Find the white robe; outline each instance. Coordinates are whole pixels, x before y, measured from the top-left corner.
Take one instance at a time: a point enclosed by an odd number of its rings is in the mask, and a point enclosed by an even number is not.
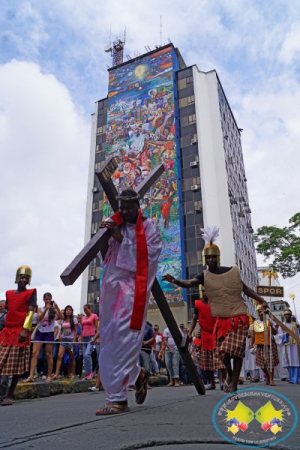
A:
[[[104,261],[105,265],[101,289],[100,312],[100,347],[99,364],[101,381],[106,393],[107,402],[115,402],[126,401],[128,387],[135,384],[141,369],[138,362],[144,335],[149,297],[156,273],[158,262],[162,247],[162,243],[157,224],[151,218],[143,221],[148,249],[148,258],[149,262],[146,304],[142,326],[140,331],[130,329],[130,323],[132,315],[135,288],[136,256],[135,224],[125,222],[120,229],[124,239],[121,244],[113,238],[109,238],[109,248]]]
[[[287,368],[290,367],[298,367],[300,366],[299,361],[299,356],[298,345],[292,345],[290,344],[286,345],[282,343],[282,340],[285,333],[283,329],[279,326],[278,332],[278,336],[279,342],[282,347],[282,366]],[[285,325],[289,328],[291,328],[291,323],[285,323]]]
[[[252,354],[250,351],[250,344],[251,338],[247,338],[246,341],[246,345],[244,362],[245,366],[245,371],[248,372],[258,369],[260,368],[255,364],[255,354]]]

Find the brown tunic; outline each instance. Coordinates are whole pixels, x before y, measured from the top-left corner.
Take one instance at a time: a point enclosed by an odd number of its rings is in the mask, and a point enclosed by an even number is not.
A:
[[[247,314],[247,307],[243,300],[241,293],[243,289],[243,284],[240,277],[239,269],[235,266],[227,272],[223,274],[215,274],[207,270],[204,271],[204,282],[206,293],[208,297],[212,315],[215,317],[229,318],[241,315]]]

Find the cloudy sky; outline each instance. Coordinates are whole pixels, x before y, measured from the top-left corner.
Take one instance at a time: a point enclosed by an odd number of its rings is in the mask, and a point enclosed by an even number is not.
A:
[[[239,126],[244,129],[242,136],[253,226],[272,225],[285,226],[292,215],[299,211],[300,74],[299,69],[300,45],[300,5],[298,0],[265,2],[261,0],[190,0],[186,3],[179,0],[125,0],[51,0],[2,0],[0,6],[0,79],[1,217],[1,253],[0,292],[13,288],[16,267],[24,263],[34,268],[32,284],[38,288],[40,304],[43,292],[50,290],[61,307],[70,302],[77,311],[80,303],[80,279],[71,287],[64,287],[58,276],[83,246],[91,117],[95,102],[107,95],[107,65],[111,64],[110,55],[104,52],[104,46],[109,43],[110,29],[112,38],[122,37],[126,27],[126,54],[145,53],[145,44],[154,49],[160,42],[160,16],[162,16],[162,42],[167,43],[169,38],[180,50],[188,65],[196,64],[201,71],[216,69]],[[287,299],[290,293],[295,293],[300,315],[300,275],[283,281]],[[260,256],[258,261],[260,265],[264,262]]]

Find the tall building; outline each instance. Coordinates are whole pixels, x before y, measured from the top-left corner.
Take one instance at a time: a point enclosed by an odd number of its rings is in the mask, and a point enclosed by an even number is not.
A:
[[[179,51],[171,43],[109,69],[108,95],[97,103],[92,125],[85,237],[86,243],[97,232],[101,220],[112,213],[95,174],[107,157],[113,155],[118,158],[118,169],[114,176],[114,183],[119,191],[129,186],[136,186],[158,162],[163,162],[165,167],[164,173],[142,202],[144,213],[156,220],[160,228],[164,244],[157,275],[171,308],[178,323],[186,323],[191,319],[195,301],[199,296],[198,289],[185,290],[161,281],[161,276],[168,271],[178,278],[191,278],[203,270],[202,261],[202,251],[204,244],[201,234],[201,227],[215,225],[220,228],[220,236],[217,243],[221,251],[221,264],[227,266],[237,265],[240,269],[243,281],[253,289],[257,283],[257,270],[246,178],[241,143],[241,132],[235,120],[216,71],[201,72],[196,65],[187,67]],[[88,302],[97,309],[99,301],[100,260],[96,258],[83,275],[82,290],[82,304]],[[148,319],[163,326],[163,322],[154,300],[150,299]],[[250,314],[254,313],[253,301],[246,298]]]

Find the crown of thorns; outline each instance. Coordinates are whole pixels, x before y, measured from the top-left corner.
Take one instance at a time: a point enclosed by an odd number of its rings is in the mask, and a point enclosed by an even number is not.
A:
[[[119,201],[135,201],[140,199],[140,196],[137,192],[135,196],[128,196],[126,195],[122,196],[122,194],[119,195],[115,198]]]

